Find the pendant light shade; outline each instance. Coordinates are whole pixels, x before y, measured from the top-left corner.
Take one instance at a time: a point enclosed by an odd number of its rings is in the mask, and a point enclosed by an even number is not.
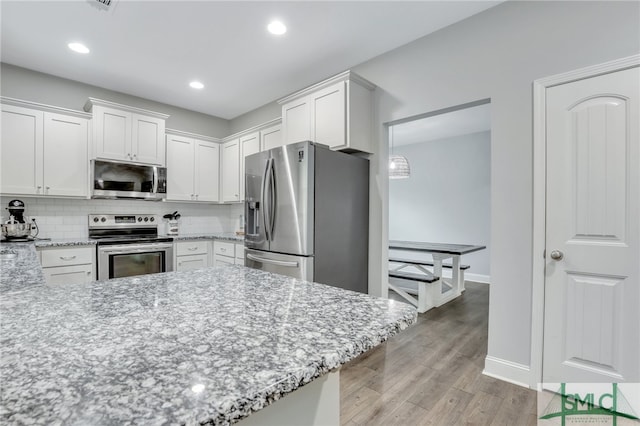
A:
[[[394,141],[393,134],[393,126],[391,126],[389,134],[390,140],[391,149],[391,153],[389,157],[389,169],[388,171],[390,179],[404,179],[410,177],[410,168],[409,163],[406,157],[399,155],[393,155],[393,145]]]
[[[389,158],[389,179],[401,179],[410,177],[410,167],[408,161],[404,156],[398,155],[391,155]]]

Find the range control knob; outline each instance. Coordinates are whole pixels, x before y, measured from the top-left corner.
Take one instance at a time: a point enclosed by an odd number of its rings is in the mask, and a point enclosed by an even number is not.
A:
[[[150,219],[150,222],[154,222],[155,218],[154,220],[154,217],[150,217],[149,221]]]
[[[106,218],[106,217],[103,217],[99,220],[104,223],[104,221],[105,223],[107,219]]]
[[[149,218],[148,217],[144,217],[144,221],[147,222],[149,221]]]
[[[139,222],[143,221],[142,220],[142,217],[138,217],[137,220]]]
[[[94,220],[92,221],[97,223],[99,220],[99,218],[98,217],[94,217],[93,219]]]

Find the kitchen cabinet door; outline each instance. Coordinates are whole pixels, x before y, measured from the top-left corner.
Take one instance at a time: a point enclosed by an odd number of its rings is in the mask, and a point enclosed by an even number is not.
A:
[[[131,160],[137,162],[148,164],[153,164],[163,166],[165,165],[165,146],[164,142],[165,132],[165,120],[138,114],[131,114],[132,131],[131,140]]]
[[[195,140],[194,176],[195,184],[195,196],[197,201],[219,202],[219,180],[220,146],[216,143]]]
[[[1,185],[0,189],[3,194],[14,194],[35,195],[42,194],[43,187],[42,178],[43,167],[42,169],[43,123],[44,118],[43,112],[10,105],[2,105],[1,140]]]
[[[347,118],[345,110],[346,100],[345,93],[345,82],[342,81],[319,91],[309,96],[312,135],[310,140],[326,145],[333,149],[346,146],[346,120]]]
[[[307,98],[302,98],[283,105],[282,111],[283,141],[284,141],[283,145],[303,141],[310,140],[311,136],[311,127],[310,104]]]
[[[255,132],[244,136],[240,138],[241,155],[241,159],[239,167],[240,191],[240,200],[244,200],[245,196],[245,188],[244,165],[244,158],[250,155],[260,152],[260,132]]]
[[[132,136],[132,115],[128,112],[112,108],[97,105],[93,107],[94,133],[95,152],[96,158],[127,161],[132,161],[133,157],[131,144]]]
[[[281,124],[278,124],[265,129],[260,132],[261,138],[262,150],[267,150],[278,147],[284,145],[284,142],[282,134],[282,128]]]
[[[223,144],[222,165],[222,202],[233,202],[240,201],[240,172],[239,163],[240,158],[239,139],[233,139]]]
[[[93,269],[91,264],[81,265],[61,267],[44,268],[42,269],[46,284],[49,286],[61,286],[77,284],[85,284],[93,281]]]
[[[195,143],[193,139],[175,135],[167,135],[167,192],[166,199],[178,201],[190,201],[195,199],[194,180],[194,167],[193,169]]]
[[[208,266],[208,254],[198,254],[196,255],[181,256],[177,257],[177,262],[176,271],[186,271],[200,268],[204,268]]]
[[[88,193],[88,120],[83,118],[45,112],[44,117],[43,168],[44,195],[87,197]]]

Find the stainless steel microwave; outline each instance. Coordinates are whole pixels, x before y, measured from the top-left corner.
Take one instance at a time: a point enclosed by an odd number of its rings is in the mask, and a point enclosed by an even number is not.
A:
[[[166,168],[152,165],[144,165],[113,161],[99,160],[91,160],[91,175],[92,189],[91,198],[114,199],[127,198],[131,199],[160,200],[166,197],[167,177]]]

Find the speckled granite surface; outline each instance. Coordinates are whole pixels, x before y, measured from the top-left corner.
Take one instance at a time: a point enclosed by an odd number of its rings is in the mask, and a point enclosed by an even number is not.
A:
[[[215,240],[223,240],[237,242],[244,242],[244,236],[239,236],[234,233],[217,233],[215,234],[181,234],[173,237],[175,241],[186,240],[202,239]]]
[[[32,287],[39,288],[43,286],[44,278],[38,256],[33,243],[4,243],[0,245],[0,297],[4,297],[4,293],[10,291],[21,291],[26,290]],[[0,309],[0,324],[4,322],[4,316],[7,314]],[[1,258],[3,254],[15,254],[15,257],[8,259]],[[4,350],[4,347],[0,339],[0,356]]]
[[[85,238],[80,238],[76,239],[64,239],[42,240],[37,240],[34,242],[35,246],[39,248],[52,247],[80,246],[92,245],[96,245],[97,241],[93,239]]]
[[[22,285],[4,289],[0,295],[0,371],[1,385],[0,424],[72,424],[76,425],[137,424],[202,424],[227,425],[245,417],[384,341],[416,320],[416,309],[406,304],[372,297],[239,266],[182,271],[60,287],[47,287],[39,274],[18,278]],[[33,245],[25,245],[27,257],[36,259]],[[26,259],[23,267],[40,270]],[[15,276],[3,269],[3,280]]]

